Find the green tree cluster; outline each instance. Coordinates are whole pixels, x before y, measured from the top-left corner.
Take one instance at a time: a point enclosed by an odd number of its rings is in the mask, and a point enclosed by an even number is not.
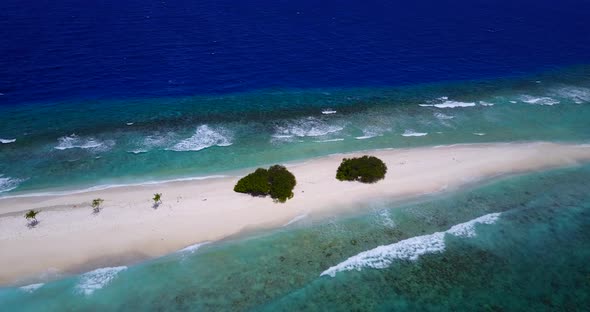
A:
[[[387,167],[383,161],[376,157],[366,155],[359,158],[344,158],[337,170],[336,179],[343,181],[358,181],[364,183],[374,183],[384,178],[387,171]]]
[[[295,176],[283,166],[275,165],[267,169],[259,168],[254,172],[249,174],[238,181],[234,188],[234,192],[245,193],[255,196],[261,196],[263,197],[269,195],[276,201],[283,203],[294,196],[293,191],[296,184]]]

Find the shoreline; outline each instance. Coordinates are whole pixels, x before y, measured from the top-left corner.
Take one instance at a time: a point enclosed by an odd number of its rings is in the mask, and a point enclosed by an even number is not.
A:
[[[395,149],[383,149],[318,157],[286,165],[297,177],[295,197],[284,204],[276,204],[269,198],[259,198],[233,192],[233,186],[240,177],[228,176],[211,179],[190,178],[183,181],[168,181],[134,185],[127,185],[60,195],[27,195],[0,198],[0,248],[4,251],[0,261],[0,285],[25,284],[47,280],[57,276],[52,274],[71,274],[94,269],[107,258],[110,265],[126,265],[172,253],[201,242],[215,242],[244,232],[282,227],[303,215],[310,218],[354,211],[375,200],[403,200],[459,188],[472,183],[505,175],[576,165],[590,160],[590,145],[582,145],[536,142],[532,143],[503,143],[473,144]],[[336,181],[334,176],[342,158],[370,154],[380,158],[388,165],[388,173],[385,179],[375,184]],[[39,224],[35,229],[28,229],[22,214],[29,209],[40,209]],[[93,215],[90,206],[91,199],[100,197],[106,199],[99,214]],[[163,203],[157,210],[151,207],[151,195],[157,192],[163,194]]]

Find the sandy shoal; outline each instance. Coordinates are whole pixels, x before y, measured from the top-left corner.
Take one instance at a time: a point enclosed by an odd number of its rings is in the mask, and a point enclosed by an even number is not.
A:
[[[118,265],[167,254],[199,242],[219,240],[247,229],[279,227],[302,215],[330,215],[357,207],[376,199],[403,199],[438,192],[496,176],[574,165],[590,160],[590,146],[538,142],[534,143],[506,143],[461,145],[402,149],[379,150],[327,156],[288,166],[297,178],[295,197],[284,204],[276,204],[269,198],[256,198],[233,192],[233,187],[240,177],[231,177],[118,187],[101,190],[58,195],[28,196],[0,198],[0,284],[20,284],[51,278],[56,274],[71,273],[106,264]],[[365,154],[377,156],[387,164],[389,171],[385,179],[375,184],[336,181],[335,171],[343,157],[359,156]],[[40,209],[39,224],[33,229],[27,228],[24,212],[30,209]],[[99,214],[93,214],[90,203],[93,198],[104,198],[103,209]],[[163,194],[163,204],[157,209],[152,208],[151,197],[157,192]]]

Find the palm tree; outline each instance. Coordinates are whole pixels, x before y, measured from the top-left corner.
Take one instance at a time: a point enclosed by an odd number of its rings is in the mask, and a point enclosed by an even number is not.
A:
[[[91,205],[93,209],[93,212],[96,213],[100,212],[100,207],[104,200],[100,198],[98,198],[93,200]]]
[[[162,203],[161,196],[162,198],[162,194],[161,193],[158,193],[154,194],[153,200],[154,202],[154,206],[152,207],[156,208]]]
[[[25,214],[25,218],[28,220],[31,220],[28,225],[29,227],[33,227],[38,224],[38,220],[36,218],[37,214],[41,211],[30,210]]]

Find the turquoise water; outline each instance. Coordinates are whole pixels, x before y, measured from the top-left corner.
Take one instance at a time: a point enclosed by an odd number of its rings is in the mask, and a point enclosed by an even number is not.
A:
[[[94,186],[211,175],[262,165],[292,161],[334,153],[369,149],[477,142],[544,140],[582,142],[590,141],[590,68],[586,65],[505,79],[449,82],[396,87],[335,89],[264,90],[224,95],[182,97],[35,103],[0,107],[0,188],[0,196],[43,191],[76,189]]]
[[[253,311],[313,310],[432,311],[530,311],[583,310],[590,302],[590,231],[590,165],[506,178],[454,193],[424,198],[418,201],[399,204],[387,203],[374,204],[364,207],[365,213],[322,220],[304,219],[277,230],[249,234],[243,237],[204,245],[130,267],[107,268],[47,283],[35,289],[4,288],[0,290],[0,303],[5,311],[140,311],[147,310],[170,311],[180,310]],[[389,246],[389,251],[369,260],[362,253],[381,245]],[[341,269],[350,257],[360,270]],[[334,277],[320,274],[340,265]]]

